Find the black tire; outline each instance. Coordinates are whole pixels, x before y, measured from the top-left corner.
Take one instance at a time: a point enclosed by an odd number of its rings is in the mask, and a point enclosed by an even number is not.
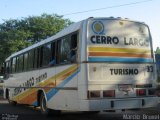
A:
[[[9,104],[14,105],[14,106],[17,105],[17,102],[15,101],[8,100]]]
[[[47,104],[46,99],[44,93],[42,93],[40,97],[40,109],[42,114],[48,116],[49,114],[49,109],[47,108]]]
[[[10,100],[9,95],[9,91],[7,89],[6,95],[6,99],[7,99],[9,104],[14,105],[14,106],[18,104],[16,103],[18,102]]]

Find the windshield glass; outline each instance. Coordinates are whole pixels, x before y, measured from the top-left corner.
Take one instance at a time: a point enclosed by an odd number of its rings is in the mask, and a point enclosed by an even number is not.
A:
[[[88,43],[88,61],[99,62],[97,61],[112,62],[153,62],[151,48],[151,38],[149,34],[149,31],[147,26],[141,23],[124,20],[102,20],[96,19],[98,20],[93,20],[89,21],[88,28],[87,45]]]

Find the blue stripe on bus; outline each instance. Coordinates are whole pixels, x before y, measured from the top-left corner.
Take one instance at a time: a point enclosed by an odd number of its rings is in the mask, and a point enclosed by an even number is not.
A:
[[[75,76],[80,72],[80,69],[77,70],[79,71],[77,71],[73,74],[70,76],[65,80],[61,83],[59,83],[61,84],[56,87],[64,87],[65,83],[66,84]],[[60,90],[56,89],[54,89],[54,88],[50,90],[47,94],[47,101],[48,101]],[[38,106],[37,101],[36,101],[32,103],[32,105],[37,106],[37,104]]]
[[[34,106],[38,106],[38,105],[37,101],[36,101],[31,104]]]
[[[77,71],[73,74],[70,76],[65,80],[56,87],[64,87],[73,77],[77,75],[80,70]],[[50,90],[47,94],[47,99],[48,101],[60,90],[55,89]]]
[[[153,59],[139,58],[118,58],[114,57],[116,58],[109,57],[111,58],[99,57],[90,57],[87,59],[91,62],[99,62],[97,61],[104,62],[153,62]]]

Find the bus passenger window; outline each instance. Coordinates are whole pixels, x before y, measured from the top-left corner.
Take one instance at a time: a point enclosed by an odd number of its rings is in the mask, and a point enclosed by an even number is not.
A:
[[[24,71],[27,71],[28,69],[28,52],[24,54]]]
[[[62,38],[60,52],[60,62],[63,64],[67,63],[71,60],[69,60],[70,46],[70,40],[68,36],[67,36],[63,38]]]
[[[30,50],[28,56],[28,69],[31,70],[33,69],[34,59],[34,50]]]
[[[56,63],[55,54],[56,46],[55,48],[55,43],[54,41],[51,45],[51,58],[49,64],[49,66],[54,66]]]
[[[11,67],[12,73],[14,73],[16,72],[16,58],[15,56],[12,60],[12,69]]]
[[[51,56],[51,51],[52,53],[51,48],[51,44],[50,43],[43,46],[43,50],[42,63],[43,68],[44,67],[48,66],[49,62],[50,64]]]
[[[61,44],[61,40],[58,40],[56,43],[56,64],[59,64],[60,62],[60,52]]]
[[[5,71],[4,66],[2,66],[0,70],[0,74],[3,75],[4,75]]]
[[[5,62],[5,73],[8,74],[10,73],[10,61],[6,61],[8,62]]]
[[[21,56],[20,54],[17,58],[16,68],[16,72],[22,72],[23,70],[23,53]]]
[[[70,56],[71,58],[70,59],[71,63],[75,63],[76,62],[77,50],[77,34],[73,34],[71,37],[71,45]]]
[[[43,60],[42,62],[43,58],[43,46],[42,46],[38,48],[38,58],[39,56],[38,61],[39,61],[38,68],[42,67],[42,64]]]
[[[38,56],[39,58],[38,48],[37,48],[35,49],[34,50],[34,69],[37,69],[39,64]]]

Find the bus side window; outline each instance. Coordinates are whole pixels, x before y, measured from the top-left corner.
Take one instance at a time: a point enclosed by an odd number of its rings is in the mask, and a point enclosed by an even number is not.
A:
[[[22,54],[18,56],[17,57],[16,68],[16,72],[22,72],[23,70],[23,54]]]
[[[12,63],[11,67],[12,73],[15,73],[16,71],[16,58],[15,56],[12,60],[12,61],[11,65]]]
[[[42,67],[43,63],[43,51],[44,47],[42,45],[40,48],[40,52],[39,61],[40,59],[39,63],[39,67]]]
[[[35,48],[34,51],[34,69],[37,69],[38,67],[39,62],[38,57],[39,57],[38,48]]]
[[[70,41],[69,36],[66,36],[62,38],[61,42],[60,55],[60,60],[61,64],[65,64],[70,62]]]
[[[10,73],[10,61],[9,61],[5,63],[5,73],[8,74]]]
[[[71,59],[70,57],[71,63],[75,63],[76,62],[77,52],[77,34],[73,34],[71,37],[71,48],[70,53]]]
[[[59,64],[60,63],[60,59],[61,55],[60,57],[61,44],[61,40],[58,40],[56,43],[56,64]]]
[[[28,70],[32,70],[33,69],[34,61],[34,50],[33,49],[29,51],[28,54]]]
[[[50,65],[51,55],[52,55],[51,52],[52,52],[51,47],[51,43],[49,43],[44,45],[43,46],[43,50],[42,63],[42,67],[47,67],[48,65],[49,63]]]
[[[0,70],[0,74],[3,75],[4,75],[5,71],[3,65]]]
[[[23,54],[19,56],[18,66],[18,70],[20,70],[17,72],[22,72],[23,70]]]
[[[42,63],[43,55],[43,46],[39,47],[37,49],[37,59],[34,59],[37,60],[37,69],[38,68],[42,67]],[[35,61],[35,62],[36,62],[36,61]]]
[[[24,71],[27,71],[28,69],[28,53],[27,51],[24,55]]]
[[[49,66],[54,66],[56,63],[56,46],[54,41],[52,44],[51,42],[51,58],[49,64]]]

